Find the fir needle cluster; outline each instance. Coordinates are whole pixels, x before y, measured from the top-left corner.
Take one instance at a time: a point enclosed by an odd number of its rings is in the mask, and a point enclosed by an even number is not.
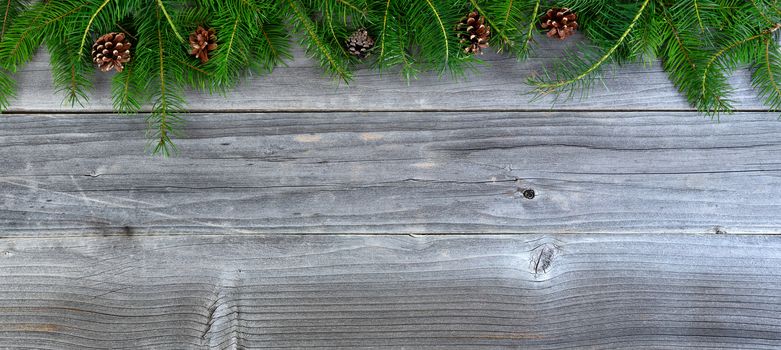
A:
[[[565,54],[541,75],[528,78],[537,95],[553,94],[567,96],[585,93],[609,63],[660,62],[674,84],[695,108],[710,115],[732,111],[730,73],[743,66],[751,69],[753,87],[771,110],[781,110],[781,0],[286,0],[3,0],[0,9],[0,110],[8,108],[16,87],[11,75],[27,64],[42,45],[50,54],[54,85],[69,104],[84,104],[98,68],[120,70],[112,76],[113,109],[120,113],[136,114],[145,106],[152,106],[147,116],[151,152],[166,155],[176,151],[172,140],[180,131],[186,104],[184,93],[188,88],[225,94],[250,72],[265,74],[291,57],[291,40],[297,37],[309,56],[315,59],[327,74],[348,83],[356,66],[366,62],[381,72],[396,71],[409,80],[422,71],[433,71],[443,75],[460,76],[480,61],[474,54],[487,47],[522,60],[528,57],[535,39],[546,40],[538,32],[565,39],[576,30],[584,34],[588,42]],[[129,57],[124,51],[116,56],[103,45],[98,65],[93,50],[108,33],[113,33],[111,47],[122,41],[122,47],[131,47]],[[464,33],[464,18],[484,26],[483,33]],[[565,20],[578,22],[550,35],[552,22]],[[563,12],[559,19],[551,17],[553,13]]]

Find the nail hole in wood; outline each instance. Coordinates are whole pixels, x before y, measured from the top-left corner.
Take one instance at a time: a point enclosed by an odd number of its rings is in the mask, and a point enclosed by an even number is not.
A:
[[[527,189],[522,192],[524,198],[529,199],[533,199],[535,196],[536,195],[534,190],[532,189]]]

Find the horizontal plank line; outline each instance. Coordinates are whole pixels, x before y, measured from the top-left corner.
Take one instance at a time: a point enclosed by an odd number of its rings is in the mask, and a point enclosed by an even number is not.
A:
[[[446,109],[212,109],[194,109],[181,112],[185,114],[211,114],[220,113],[243,114],[264,114],[268,113],[283,114],[308,113],[420,113],[482,113],[505,112],[530,113],[563,112],[602,113],[694,113],[705,116],[706,114],[695,109],[683,109],[679,108],[667,109],[599,109],[556,107],[552,106],[551,108],[512,108]],[[81,115],[97,115],[114,114],[123,115],[107,109],[95,109],[80,111],[50,109],[48,110],[14,110],[2,112],[1,115],[29,115],[42,114]],[[728,115],[738,113],[779,113],[779,110],[746,108],[748,109],[736,109],[729,113],[725,112],[721,115]],[[143,114],[151,113],[151,110],[142,110],[136,114]],[[713,120],[719,117],[712,117]]]
[[[388,231],[386,234],[378,230],[377,233],[357,233],[353,232],[335,233],[296,232],[284,234],[285,237],[308,236],[363,237],[371,237],[377,235],[420,238],[431,237],[462,237],[475,236],[475,233],[463,232],[444,233],[440,232],[428,233],[409,233]],[[648,235],[661,236],[680,233],[675,231],[664,231],[640,233],[615,233],[603,231],[586,231],[568,232],[562,231],[554,234],[566,236],[589,235],[612,235],[618,237],[629,235]],[[772,230],[734,233],[722,232],[705,232],[696,236],[712,236],[762,237],[773,238],[781,237],[781,232]],[[60,230],[68,228],[54,228],[57,233],[56,239],[69,239],[78,240],[86,238],[107,237],[126,237],[129,235],[123,233],[89,234],[61,234]],[[166,238],[185,237],[191,235],[186,233],[133,233],[132,237]],[[514,236],[521,237],[539,235],[539,232],[506,232],[499,231],[481,233],[477,235],[512,237]],[[30,239],[41,240],[53,239],[49,236],[19,234],[11,236],[0,235],[0,241],[5,240]],[[256,233],[246,233],[242,232],[230,233],[232,237],[276,237],[280,233],[262,233],[268,229],[263,229]],[[224,234],[197,233],[197,237],[225,237]],[[107,226],[107,228],[121,230],[124,226]],[[238,226],[230,228],[240,230],[247,230],[249,229]],[[7,233],[14,232],[14,229],[5,229]],[[296,228],[290,228],[290,232],[297,231]],[[191,227],[197,229],[203,227],[197,226]],[[39,231],[46,232],[46,228]],[[30,231],[23,228],[24,232]],[[184,229],[185,226],[178,226]],[[81,230],[76,227],[76,231]]]

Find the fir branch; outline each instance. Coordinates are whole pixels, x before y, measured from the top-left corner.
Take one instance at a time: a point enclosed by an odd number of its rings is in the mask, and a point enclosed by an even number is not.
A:
[[[398,57],[400,61],[401,66],[400,73],[406,80],[409,84],[410,79],[417,77],[418,71],[415,64],[414,58],[406,51],[402,49]],[[397,38],[399,47],[404,48],[406,43],[404,36],[400,35]]]
[[[50,54],[50,59],[52,68],[53,82],[58,92],[65,92],[65,101],[71,106],[79,105],[83,106],[87,99],[87,91],[93,86],[89,76],[93,71],[93,67],[89,64],[85,62],[83,56],[78,54],[75,47],[75,43],[71,42],[72,38],[68,36],[66,26],[60,23],[57,27],[55,34],[46,39],[46,46]]]
[[[164,5],[162,0],[157,0],[158,5],[162,11],[167,21],[176,37],[182,42],[184,43],[185,41],[178,31],[167,11]]]
[[[386,39],[388,31],[388,20],[390,15],[391,5],[392,0],[386,0],[386,2],[382,18],[382,25],[380,31],[380,35],[378,39],[380,47],[379,57],[380,57],[378,61],[383,62],[386,52]],[[379,65],[380,71],[383,66]]]
[[[285,55],[281,50],[277,49],[277,45],[271,39],[265,25],[261,23],[260,28],[261,32],[263,36],[263,41],[267,44],[270,51],[270,56],[267,60],[268,70],[272,69],[274,64],[280,62]]]
[[[393,52],[397,57],[391,57],[393,64],[400,64],[404,60],[399,56],[406,51],[415,52],[415,62],[426,69],[435,71],[442,77],[446,72],[455,77],[463,75],[465,68],[470,68],[475,59],[474,57],[465,53],[459,41],[456,26],[463,17],[464,13],[464,6],[447,0],[426,0],[424,1],[416,1],[409,5],[405,6],[398,3],[393,10],[393,16],[398,19],[394,24],[399,27],[399,31],[393,32],[393,35],[410,39],[401,47],[396,47]]]
[[[23,4],[17,0],[7,0],[5,4],[0,4],[0,12],[2,15],[2,22],[0,30],[0,41],[1,43],[12,19],[16,17],[23,8]],[[8,72],[1,68],[0,69],[0,113],[9,107],[11,97],[14,95],[14,81]]]
[[[774,21],[769,18],[756,2],[755,0],[749,0],[749,1],[759,14],[766,22],[766,23],[770,25],[774,25],[775,23]]]
[[[17,25],[11,26],[9,32],[0,43],[0,66],[11,72],[16,72],[18,66],[30,60],[35,51],[40,45],[43,39],[42,33],[39,29],[40,25],[37,23],[42,17],[42,13],[48,5],[48,2],[43,4],[38,4],[35,9],[24,13],[17,20]],[[35,15],[30,19],[27,17]],[[22,31],[17,34],[16,31]]]
[[[125,70],[117,76],[113,82],[113,89],[124,94],[113,100],[117,106],[130,112],[137,110],[139,105],[148,102],[152,103],[151,112],[144,117],[148,125],[147,136],[150,140],[149,149],[151,153],[166,156],[177,153],[177,149],[172,140],[179,132],[184,119],[179,115],[185,112],[184,106],[183,87],[186,82],[186,67],[180,63],[186,53],[165,19],[159,6],[154,2],[142,4],[136,11],[139,15],[133,17],[137,27],[137,36],[139,40],[136,45],[134,60],[130,62]]]
[[[541,0],[469,0],[471,7],[476,9],[486,20],[491,28],[492,36],[489,42],[494,49],[500,53],[506,50],[515,55],[519,60],[527,57],[532,34],[538,21],[537,15]],[[528,28],[528,32],[524,29]]]
[[[762,56],[755,66],[752,76],[752,85],[759,92],[759,96],[764,99],[765,104],[772,110],[777,111],[781,111],[781,52],[778,44],[773,41],[771,37],[765,37]]]
[[[173,89],[172,82],[169,82],[167,73],[165,68],[167,64],[166,57],[165,41],[162,30],[158,24],[156,28],[158,51],[159,94],[154,106],[153,111],[148,118],[152,120],[157,126],[157,135],[158,141],[152,152],[154,154],[160,154],[167,157],[173,152],[177,151],[175,146],[171,140],[171,134],[173,130],[172,124],[179,119],[174,113],[180,110],[173,91],[168,91]],[[159,12],[157,12],[157,18],[159,23],[160,17]]]
[[[443,59],[444,61],[442,66],[447,67],[450,56],[447,31],[443,22],[442,17],[432,2],[432,0],[425,0],[435,17],[439,25],[438,26],[441,30],[443,37],[442,39],[444,43],[443,47],[444,51]]]
[[[511,12],[512,12],[514,0],[508,0],[507,10],[505,11],[503,24],[504,23],[506,24],[510,22],[509,21]],[[533,15],[531,22],[534,22],[534,17]],[[474,0],[470,0],[474,5]],[[539,1],[537,1],[537,4],[539,4]]]
[[[89,34],[89,32],[95,19],[102,10],[108,5],[111,0],[105,0],[97,9],[92,15],[89,20],[86,26],[85,25],[84,33],[82,37],[80,46],[78,51],[79,53],[84,52],[85,42],[86,44],[86,39]]]
[[[351,75],[347,69],[346,64],[343,60],[339,60],[323,40],[320,36],[315,24],[304,12],[303,5],[297,0],[285,0],[288,6],[291,11],[297,25],[302,28],[313,45],[309,47],[309,52],[320,58],[322,66],[345,82],[349,82]]]
[[[2,7],[1,13],[3,14],[1,27],[0,28],[0,40],[2,40],[9,22],[10,22],[19,11],[21,7],[21,3],[18,2],[18,0],[7,0],[4,7]]]
[[[160,93],[158,102],[159,106],[157,114],[160,120],[154,121],[158,123],[158,132],[159,140],[153,152],[154,154],[161,153],[166,157],[169,153],[170,136],[168,135],[170,128],[168,123],[169,109],[167,86],[167,80],[164,67],[165,67],[165,59],[162,34],[160,28],[157,28],[157,32],[159,48],[159,79]]]
[[[528,52],[528,44],[532,41],[533,37],[534,31],[537,25],[537,19],[539,15],[540,4],[541,0],[536,0],[534,8],[530,17],[527,34],[523,42],[522,49],[521,47],[520,53],[524,55]]]
[[[777,70],[781,65],[781,61],[776,57],[771,57],[771,40],[767,39],[765,41],[765,60],[763,64],[767,74],[768,80],[768,84],[770,88],[770,93],[767,94],[776,96],[776,101],[772,104],[774,104],[773,108],[777,108],[781,107],[781,87],[776,76],[779,73],[772,71],[774,66]],[[774,53],[778,55],[777,47],[775,47]]]
[[[728,101],[722,98],[723,93],[718,93],[718,89],[714,89],[715,84],[709,84],[709,79],[712,67],[728,52],[740,46],[767,35],[765,31],[740,40],[735,41],[724,47],[710,57],[702,71],[700,79],[701,84],[700,89],[700,110],[709,113],[717,113],[723,111],[730,111],[731,107]],[[724,75],[722,70],[719,75]],[[711,93],[712,90],[716,92]]]
[[[270,72],[278,65],[284,64],[284,60],[292,58],[290,51],[290,37],[286,27],[282,23],[280,18],[273,17],[259,23],[258,28],[261,34],[256,37],[251,46],[255,48],[255,52],[252,62],[255,62],[254,67],[259,73]]]
[[[333,21],[332,12],[331,8],[325,5],[324,10],[324,16],[325,24],[328,28],[328,32],[330,35],[333,42],[337,43],[337,46],[341,51],[343,55],[348,56],[349,54],[344,46],[340,42],[340,38],[335,29]]]
[[[703,23],[702,17],[700,14],[700,8],[698,0],[693,0],[693,6],[698,24],[699,24],[700,32],[704,32],[705,31],[705,27]],[[660,2],[661,5],[664,6],[664,2]]]
[[[12,77],[4,71],[0,69],[0,113],[8,108],[10,104],[10,100],[14,95],[14,87],[15,83]]]
[[[476,9],[481,16],[485,18],[492,30],[492,33],[497,33],[501,39],[503,43],[512,43],[512,41],[505,33],[505,28],[496,24],[493,20],[493,17],[488,15],[488,13],[480,7],[476,0],[469,0],[471,5]],[[505,14],[505,19],[504,23],[507,23],[512,7],[513,1],[515,0],[508,0],[509,5]]]
[[[644,0],[636,14],[623,33],[613,45],[597,60],[587,68],[579,73],[568,79],[547,83],[543,81],[531,79],[530,83],[536,87],[536,93],[541,94],[557,91],[562,88],[573,84],[585,78],[598,69],[609,59],[613,56],[614,52],[620,47],[631,32],[644,12],[650,0]]]
[[[137,85],[133,82],[135,65],[130,64],[122,72],[115,75],[112,80],[112,87],[113,107],[115,111],[125,114],[131,114],[139,112],[141,105],[137,96],[142,95],[137,89]]]
[[[362,14],[366,15],[367,11],[367,8],[361,9],[360,8],[349,1],[345,0],[337,0],[338,2],[343,4],[348,7],[354,11],[358,13],[362,13]]]
[[[11,10],[11,4],[12,6],[11,0],[7,0],[7,3],[4,9],[3,14],[2,27],[0,30],[0,41],[5,33],[6,25],[6,24],[9,20],[9,14]]]
[[[226,45],[226,49],[222,56],[223,61],[228,61],[226,60],[232,59],[233,55],[234,45],[236,37],[237,29],[240,21],[240,17],[236,16],[232,24],[230,33],[230,37],[224,45]]]
[[[673,38],[675,43],[685,59],[686,62],[693,72],[696,70],[696,65],[691,56],[690,49],[684,44],[681,32],[677,27],[677,25],[672,19],[663,4],[661,4],[662,9],[663,9],[662,13],[665,20],[670,29]]]
[[[257,33],[253,33],[251,29],[256,28],[257,24],[253,17],[241,14],[257,10],[247,5],[246,1],[226,0],[218,2],[210,10],[215,14],[210,20],[218,34],[218,48],[209,56],[212,56],[203,68],[212,73],[208,83],[210,90],[215,90],[223,93],[236,85],[250,64],[249,53],[250,42]]]

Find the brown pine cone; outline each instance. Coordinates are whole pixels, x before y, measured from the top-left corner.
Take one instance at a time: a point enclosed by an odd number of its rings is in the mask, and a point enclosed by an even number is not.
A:
[[[215,29],[211,28],[207,30],[200,26],[189,36],[189,42],[192,48],[191,55],[192,55],[200,59],[203,64],[209,61],[208,53],[214,50],[218,47],[216,33]]]
[[[544,29],[548,29],[547,37],[556,37],[560,39],[564,39],[573,34],[578,27],[577,19],[577,15],[567,8],[550,8],[542,18],[540,26]]]
[[[375,39],[371,37],[366,29],[359,29],[352,34],[346,41],[346,46],[350,54],[362,59],[368,56],[375,43]]]
[[[489,47],[488,41],[490,38],[490,27],[484,24],[485,18],[481,16],[477,11],[473,11],[463,18],[457,27],[460,32],[459,34],[461,44],[466,44],[465,52],[472,54],[482,53],[482,49]]]
[[[93,61],[102,72],[107,72],[113,69],[121,73],[124,67],[123,64],[130,61],[130,51],[131,43],[126,39],[125,34],[112,32],[104,35],[98,38],[93,45],[91,53]]]

